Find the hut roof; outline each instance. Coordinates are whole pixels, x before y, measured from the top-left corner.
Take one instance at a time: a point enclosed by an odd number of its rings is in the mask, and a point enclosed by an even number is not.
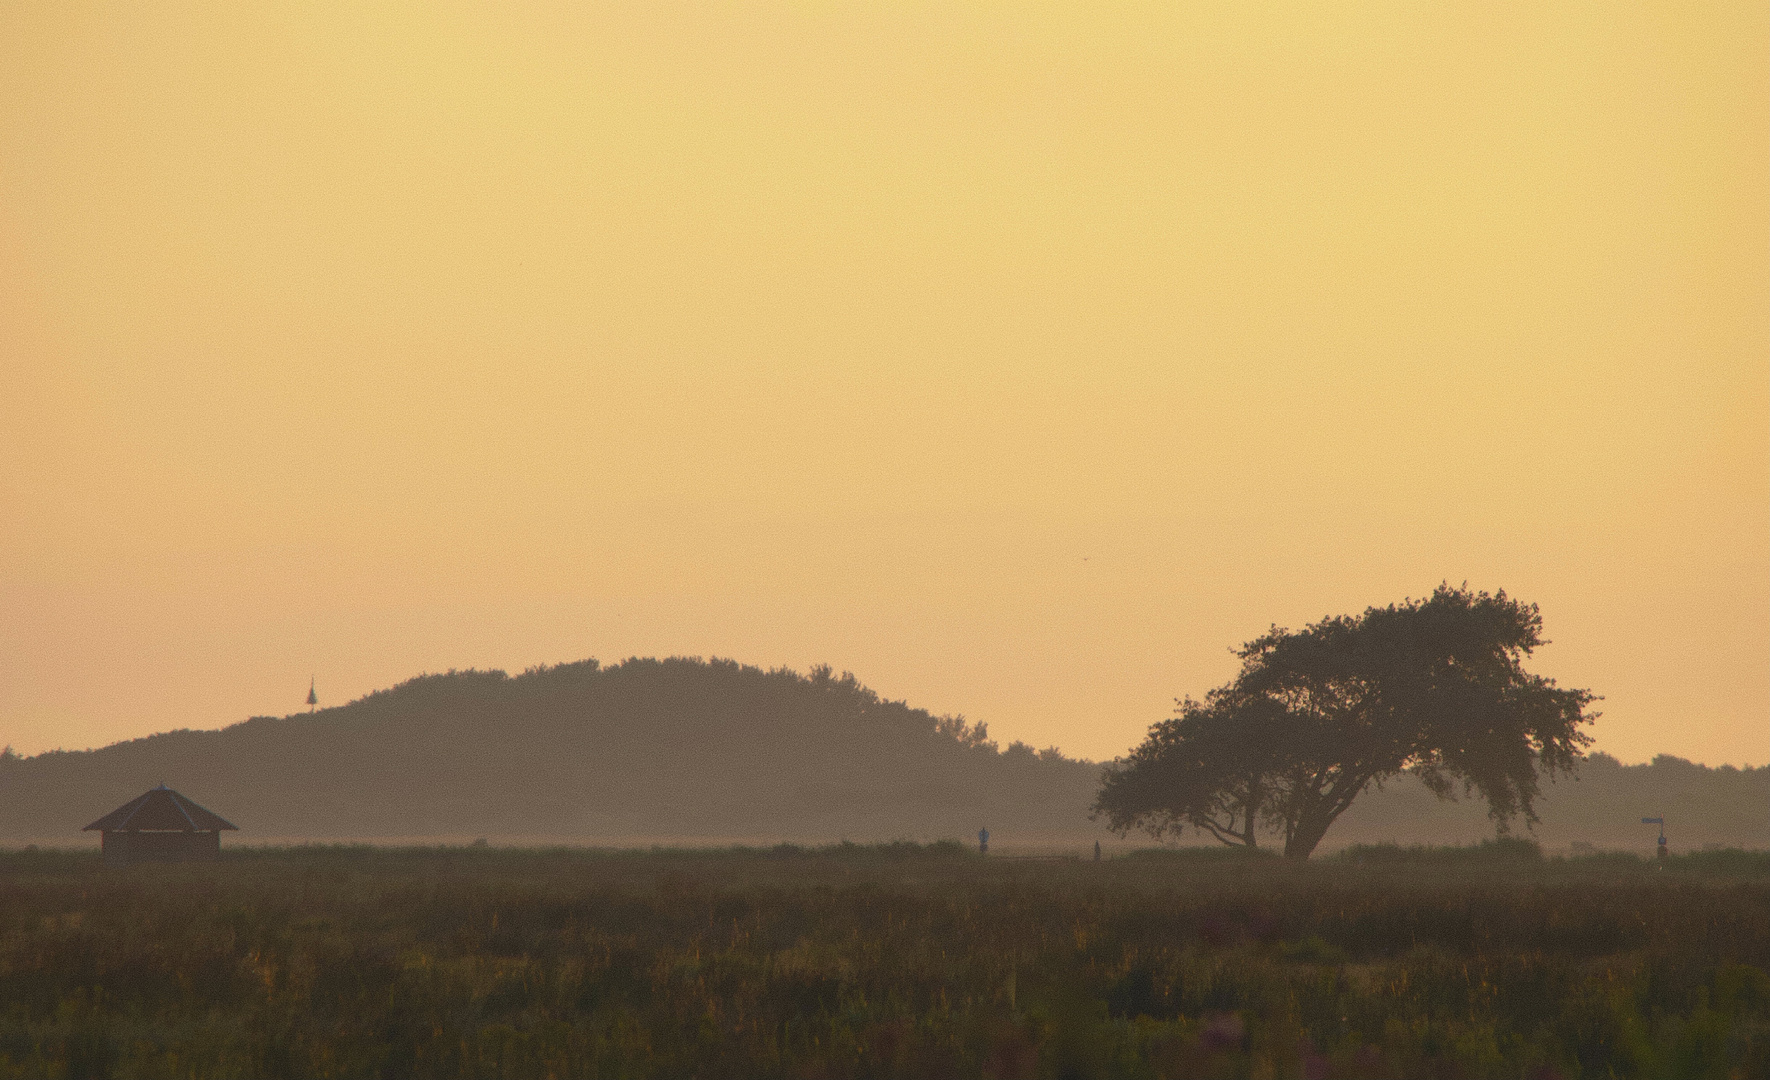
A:
[[[85,827],[82,831],[181,831],[190,832],[232,830],[237,831],[238,827],[162,784]]]

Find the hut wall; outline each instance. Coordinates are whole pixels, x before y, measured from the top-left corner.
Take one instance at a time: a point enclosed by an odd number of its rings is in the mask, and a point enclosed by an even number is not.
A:
[[[210,861],[219,858],[219,832],[138,832],[104,831],[101,840],[104,863],[111,865],[123,865],[142,862]]]

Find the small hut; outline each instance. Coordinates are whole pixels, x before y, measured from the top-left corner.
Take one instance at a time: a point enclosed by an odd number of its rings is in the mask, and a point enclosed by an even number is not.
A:
[[[104,863],[117,866],[141,862],[172,862],[214,860],[219,856],[219,833],[225,830],[238,830],[236,826],[162,784],[89,825],[83,831],[100,831]]]

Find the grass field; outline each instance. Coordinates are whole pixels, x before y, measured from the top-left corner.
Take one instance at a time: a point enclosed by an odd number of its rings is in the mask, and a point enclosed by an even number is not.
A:
[[[1767,1077],[1770,1065],[1770,854],[1725,851],[1674,857],[1659,865],[1623,856],[1546,860],[1522,843],[1456,850],[1357,849],[1303,866],[1226,852],[1146,853],[1101,862],[986,859],[950,843],[802,849],[622,852],[432,848],[231,849],[218,864],[105,870],[91,852],[16,852],[0,855],[0,1077],[1111,1077]]]

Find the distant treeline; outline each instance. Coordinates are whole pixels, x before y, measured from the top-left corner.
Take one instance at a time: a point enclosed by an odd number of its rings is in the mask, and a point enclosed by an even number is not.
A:
[[[681,838],[806,841],[970,838],[984,825],[1003,843],[1113,841],[1087,814],[1099,786],[1100,765],[1018,743],[1001,748],[982,725],[883,699],[848,674],[761,669],[726,660],[634,659],[608,667],[591,660],[523,672],[471,671],[422,676],[341,707],[282,717],[257,717],[218,731],[174,731],[88,751],[0,756],[0,835],[17,840],[74,840],[82,826],[162,781],[241,826],[238,842],[279,838],[472,837],[583,839]],[[1581,763],[1577,780],[1545,785],[1538,837],[1548,847],[1652,848],[1653,830],[1639,818],[1665,815],[1674,852],[1714,845],[1770,847],[1770,768],[1708,768],[1668,756],[1634,767],[1600,753]],[[1325,839],[1325,851],[1354,843],[1467,844],[1494,834],[1480,801],[1441,802],[1416,781],[1406,778],[1361,796]]]
[[[1665,816],[1667,836],[1674,852],[1716,847],[1770,848],[1770,767],[1708,767],[1669,755],[1658,755],[1649,764],[1626,765],[1607,753],[1593,753],[1580,762],[1575,778],[1543,785],[1540,810],[1543,820],[1530,835],[1552,850],[1588,845],[1598,850],[1628,849],[1649,854],[1653,849],[1658,827],[1641,823],[1641,818]],[[1444,803],[1409,777],[1381,792],[1366,793],[1342,818],[1328,839],[1330,848],[1356,842],[1385,841],[1406,844],[1468,844],[1493,835],[1493,825],[1478,799]]]

